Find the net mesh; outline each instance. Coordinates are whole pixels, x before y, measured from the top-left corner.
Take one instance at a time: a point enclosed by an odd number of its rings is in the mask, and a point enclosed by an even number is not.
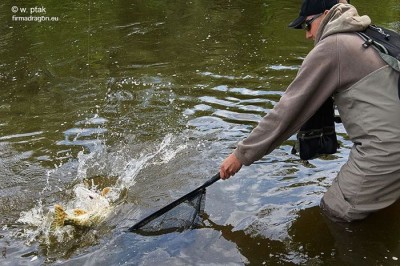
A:
[[[137,228],[136,232],[145,235],[157,235],[164,234],[177,231],[182,231],[188,229],[193,228],[201,224],[201,216],[204,212],[206,190],[207,189],[203,188],[196,193],[165,213],[153,219]]]

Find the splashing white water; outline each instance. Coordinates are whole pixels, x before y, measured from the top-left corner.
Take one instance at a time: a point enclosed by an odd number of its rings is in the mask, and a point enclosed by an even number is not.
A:
[[[78,208],[90,211],[96,210],[103,211],[102,207],[115,207],[115,203],[120,197],[123,190],[126,190],[135,185],[137,176],[148,166],[152,164],[157,165],[166,164],[187,147],[186,144],[181,144],[175,147],[174,143],[177,138],[171,134],[167,134],[157,148],[152,151],[147,148],[146,151],[141,151],[136,158],[131,158],[131,150],[123,148],[113,153],[107,153],[106,148],[101,146],[97,147],[96,151],[87,154],[79,153],[78,160],[77,174],[75,179],[78,183],[73,186],[73,197],[62,205],[68,210]],[[59,229],[55,232],[50,232],[50,226],[54,219],[54,211],[53,206],[43,206],[41,199],[36,206],[30,210],[21,213],[18,222],[30,225],[37,229],[25,229],[25,237],[27,244],[30,244],[38,239],[43,239],[46,244],[50,244],[50,238],[56,238],[58,242],[65,241],[65,237],[70,238],[74,238],[74,228],[70,226],[65,226]],[[100,173],[105,181],[110,176],[117,177],[109,192],[106,197],[103,197],[98,201],[92,199],[98,198],[102,187],[95,185],[90,177],[94,175],[93,173]],[[50,184],[51,176],[57,170],[63,170],[59,165],[56,169],[48,171],[46,178],[47,182],[43,192],[52,190],[52,187],[57,187],[57,184]],[[88,184],[84,185],[85,180],[91,180],[92,184]],[[113,213],[107,211],[107,214]]]
[[[120,178],[121,186],[120,188],[128,188],[132,186],[136,183],[135,179],[142,169],[146,168],[150,164],[163,164],[167,163],[176,156],[176,154],[183,150],[188,146],[184,145],[180,145],[177,149],[168,149],[168,146],[172,144],[174,139],[172,134],[165,135],[165,137],[159,147],[155,152],[143,155],[138,159],[132,159],[127,163],[123,173]],[[158,156],[161,158],[161,161],[151,161]]]

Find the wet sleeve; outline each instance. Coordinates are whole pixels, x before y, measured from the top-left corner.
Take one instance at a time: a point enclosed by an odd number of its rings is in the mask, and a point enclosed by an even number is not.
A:
[[[234,153],[243,165],[249,165],[265,156],[296,132],[316,111],[325,101],[338,87],[340,82],[337,46],[337,39],[332,37],[320,42],[306,57],[296,77],[282,96],[280,100],[270,112],[265,116],[261,120],[246,139],[240,141]]]

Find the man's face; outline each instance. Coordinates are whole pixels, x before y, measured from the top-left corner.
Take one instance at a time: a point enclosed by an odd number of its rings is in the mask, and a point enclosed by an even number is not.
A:
[[[323,18],[325,14],[323,13],[321,14],[308,16],[305,21],[303,25],[303,29],[304,27],[306,31],[306,38],[309,39],[315,40],[316,34],[320,25],[321,21]]]

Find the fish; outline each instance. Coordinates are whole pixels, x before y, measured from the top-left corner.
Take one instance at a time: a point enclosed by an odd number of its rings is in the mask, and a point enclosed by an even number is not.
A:
[[[59,228],[67,225],[71,225],[75,227],[84,228],[89,228],[94,226],[98,224],[107,217],[111,210],[111,206],[109,200],[105,197],[110,191],[109,187],[104,188],[100,193],[96,193],[91,190],[81,186],[75,187],[75,193],[77,197],[75,204],[80,207],[69,209],[65,209],[62,205],[58,204],[54,204],[54,215],[53,220],[50,226],[50,230],[53,231]]]

